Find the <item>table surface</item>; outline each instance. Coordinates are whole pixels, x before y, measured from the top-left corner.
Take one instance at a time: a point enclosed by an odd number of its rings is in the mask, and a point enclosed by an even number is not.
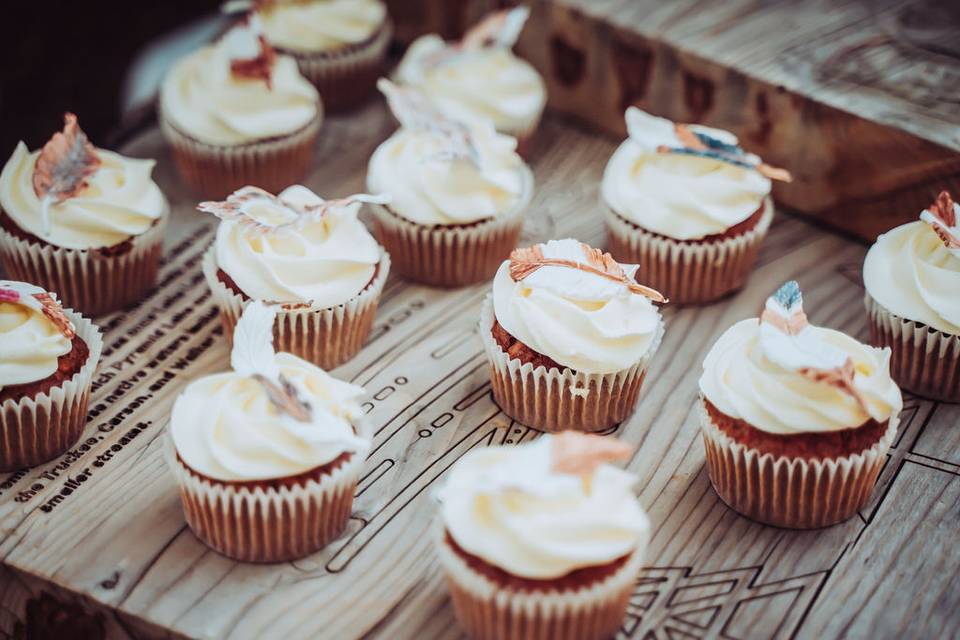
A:
[[[196,199],[179,182],[156,129],[135,139],[124,152],[158,159],[155,177],[173,202],[174,218],[159,289],[136,310],[99,318],[106,340],[82,451],[24,472],[0,476],[0,628],[26,624],[20,611],[76,595],[96,622],[117,636],[178,635],[213,638],[308,637],[456,638],[460,636],[428,535],[436,507],[431,494],[449,466],[472,447],[527,442],[538,432],[510,421],[493,402],[475,322],[488,285],[441,291],[390,278],[368,343],[359,355],[334,373],[366,386],[376,435],[347,532],[323,551],[295,563],[261,566],[230,561],[203,546],[185,525],[174,480],[163,459],[163,438],[172,402],[188,380],[229,367],[226,343],[200,270],[200,258],[211,240],[215,220],[193,210]],[[790,531],[759,525],[729,510],[712,491],[706,472],[696,410],[697,382],[703,357],[720,333],[739,319],[755,316],[766,296],[788,278],[800,280],[811,321],[865,337],[860,270],[866,247],[779,212],[746,290],[723,302],[705,307],[665,310],[667,330],[633,417],[614,431],[638,448],[627,467],[639,476],[639,498],[655,524],[655,533],[622,629],[626,637],[957,637],[960,633],[960,429],[960,408],[907,396],[899,433],[869,504],[852,520],[818,531]],[[614,144],[548,117],[532,154],[538,188],[524,230],[525,243],[568,236],[599,244],[603,239],[597,184]],[[349,118],[329,119],[317,148],[317,168],[305,183],[329,198],[363,190],[367,158],[396,125],[376,103]]]

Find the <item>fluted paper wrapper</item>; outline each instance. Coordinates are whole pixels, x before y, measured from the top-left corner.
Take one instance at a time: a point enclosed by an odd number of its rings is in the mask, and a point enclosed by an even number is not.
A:
[[[166,450],[169,465],[179,485],[182,506],[187,524],[201,542],[221,554],[240,561],[264,563],[282,562],[301,558],[320,550],[341,535],[349,521],[354,495],[364,462],[362,455],[355,454],[334,470],[301,480],[291,486],[272,485],[270,480],[235,484],[219,482],[197,475],[177,458],[172,436],[168,431]]]
[[[314,148],[323,120],[323,107],[319,104],[316,119],[296,132],[274,139],[238,145],[211,145],[194,139],[176,129],[161,113],[159,118],[161,131],[172,148],[174,159],[181,176],[190,187],[205,198],[223,198],[241,187],[250,185],[259,187],[271,193],[278,193],[287,187],[300,181],[310,172],[314,155]]]
[[[38,465],[64,453],[79,440],[87,423],[86,417],[91,383],[100,357],[102,342],[100,330],[88,320],[71,310],[66,309],[65,314],[74,325],[76,333],[87,345],[89,352],[87,360],[71,379],[37,396],[5,400],[0,407],[0,473]]]
[[[471,638],[478,640],[599,640],[612,637],[621,627],[637,576],[642,568],[643,555],[637,550],[620,569],[606,578],[577,589],[540,591],[518,590],[498,585],[473,569],[443,540],[443,526],[438,524],[436,534],[439,559],[447,578],[457,620]]]
[[[381,249],[381,258],[375,278],[358,294],[343,304],[329,308],[298,307],[278,310],[274,330],[274,347],[276,351],[292,353],[328,371],[351,359],[362,347],[371,330],[380,298],[391,267],[390,256]],[[215,247],[211,246],[204,256],[203,271],[214,301],[220,310],[225,335],[231,345],[234,328],[249,300],[235,292],[217,278],[218,267],[215,254]]]
[[[773,217],[773,205],[769,197],[764,200],[764,211],[756,226],[745,233],[715,241],[702,243],[676,240],[646,231],[624,219],[608,206],[604,207],[608,239],[608,250],[620,262],[640,265],[639,273],[643,274],[643,283],[660,291],[674,304],[694,304],[714,301],[742,288],[749,276]]]
[[[143,299],[156,284],[163,245],[163,237],[169,214],[166,210],[144,233],[130,238],[131,248],[118,255],[112,255],[96,249],[84,250],[63,248],[18,238],[0,227],[0,252],[8,277],[33,284],[56,294],[63,305],[89,316],[95,316],[125,308]]]
[[[869,499],[896,433],[899,416],[891,416],[887,430],[878,442],[861,453],[827,459],[815,459],[776,457],[738,443],[724,433],[710,418],[700,398],[701,427],[706,453],[707,470],[712,484],[720,498],[732,509],[749,518],[765,524],[792,529],[808,529],[824,527],[852,518]]]
[[[278,50],[284,54],[289,55],[295,59],[301,72],[317,89],[328,112],[340,112],[360,104],[374,94],[377,80],[383,75],[386,55],[393,33],[392,23],[387,21],[371,39],[358,45],[351,46],[339,51],[308,53],[302,53],[286,50]]]
[[[500,265],[517,245],[523,226],[525,211],[532,197],[533,187],[532,171],[524,167],[524,190],[513,209],[490,219],[469,225],[454,226],[417,224],[398,215],[384,205],[372,205],[375,225],[375,235],[391,256],[395,270],[409,280],[433,286],[454,287],[472,284],[492,278]]]
[[[890,365],[891,375],[900,386],[920,396],[948,402],[960,402],[960,336],[945,333],[903,318],[892,313],[866,293],[865,304],[869,319],[870,342],[874,345],[890,347],[892,352]]]
[[[638,362],[628,369],[608,374],[590,374],[564,369],[537,367],[509,357],[492,336],[494,317],[492,296],[488,295],[482,307],[479,331],[490,366],[491,381],[494,399],[504,413],[521,424],[549,432],[568,430],[587,431],[599,431],[615,425],[629,417],[634,411],[649,364],[658,349],[663,333],[662,319],[648,351]]]

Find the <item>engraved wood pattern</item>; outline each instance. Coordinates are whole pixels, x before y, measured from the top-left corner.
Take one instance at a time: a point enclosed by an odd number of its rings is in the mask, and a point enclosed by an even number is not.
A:
[[[185,526],[176,485],[162,455],[171,402],[189,379],[228,367],[228,349],[200,269],[215,219],[192,210],[196,200],[180,183],[156,129],[136,139],[125,151],[160,160],[155,173],[176,211],[157,291],[135,310],[101,317],[105,347],[83,439],[72,452],[40,467],[0,476],[0,632],[14,636],[48,610],[81,611],[93,637],[310,638],[460,638],[429,536],[435,506],[430,494],[451,464],[472,447],[525,442],[539,434],[506,418],[492,401],[487,367],[474,325],[488,284],[442,291],[390,278],[366,348],[335,374],[365,385],[376,435],[347,532],[321,552],[296,562],[262,566],[233,562],[204,547]],[[640,475],[640,498],[656,526],[646,566],[635,588],[622,638],[722,637],[948,637],[960,635],[960,556],[955,549],[960,520],[960,407],[908,398],[901,428],[869,505],[856,518],[825,530],[797,532],[762,526],[737,515],[720,502],[707,480],[696,412],[696,383],[705,351],[730,323],[756,314],[768,294],[789,277],[800,280],[811,320],[864,337],[866,326],[859,272],[866,248],[779,212],[761,251],[758,266],[743,293],[708,307],[666,310],[667,332],[644,385],[637,412],[615,432],[639,447],[628,466]],[[523,233],[526,242],[569,235],[602,247],[603,235],[597,181],[614,145],[549,117],[532,153],[538,188]],[[375,104],[350,117],[327,121],[308,186],[329,197],[362,191],[367,159],[395,125],[383,105]]]

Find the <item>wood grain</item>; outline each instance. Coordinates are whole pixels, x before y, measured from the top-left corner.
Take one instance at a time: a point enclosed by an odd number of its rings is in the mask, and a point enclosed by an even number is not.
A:
[[[448,291],[389,280],[370,340],[357,357],[335,373],[366,386],[376,435],[347,533],[323,551],[300,561],[270,566],[239,564],[206,549],[185,526],[174,481],[161,455],[172,400],[190,379],[227,367],[227,349],[200,272],[199,259],[212,237],[213,221],[193,210],[195,200],[178,181],[157,130],[137,138],[125,152],[159,159],[155,176],[173,202],[175,219],[158,290],[137,309],[100,318],[107,340],[82,451],[25,472],[0,476],[0,632],[10,635],[39,620],[37,610],[74,610],[106,637],[292,638],[460,638],[428,536],[435,509],[432,492],[451,464],[472,447],[527,442],[539,434],[506,418],[491,400],[486,366],[475,330],[478,310],[489,284]],[[869,506],[848,522],[821,531],[793,532],[762,526],[738,516],[718,501],[706,475],[695,410],[696,384],[704,354],[719,334],[736,320],[755,315],[766,295],[787,278],[800,278],[811,320],[864,337],[865,321],[859,272],[865,248],[779,212],[746,290],[710,307],[666,311],[668,330],[634,416],[615,431],[639,448],[628,466],[640,476],[639,495],[656,526],[646,569],[638,582],[623,629],[623,637],[804,637],[957,635],[960,558],[954,546],[960,512],[960,445],[953,434],[960,408],[908,398],[902,428]],[[550,116],[532,154],[538,189],[523,233],[526,242],[570,235],[595,244],[603,241],[597,184],[614,142],[588,135]],[[309,186],[329,197],[361,191],[368,157],[395,125],[381,105],[375,104],[349,118],[331,118],[325,126]]]

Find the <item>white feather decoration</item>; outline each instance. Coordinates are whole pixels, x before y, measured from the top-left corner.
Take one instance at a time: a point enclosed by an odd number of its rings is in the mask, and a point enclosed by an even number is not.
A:
[[[235,372],[244,376],[260,375],[274,382],[279,382],[280,372],[275,360],[275,352],[273,346],[273,327],[276,315],[276,307],[265,305],[261,300],[254,300],[247,305],[234,330],[233,347],[231,354],[231,365]]]

